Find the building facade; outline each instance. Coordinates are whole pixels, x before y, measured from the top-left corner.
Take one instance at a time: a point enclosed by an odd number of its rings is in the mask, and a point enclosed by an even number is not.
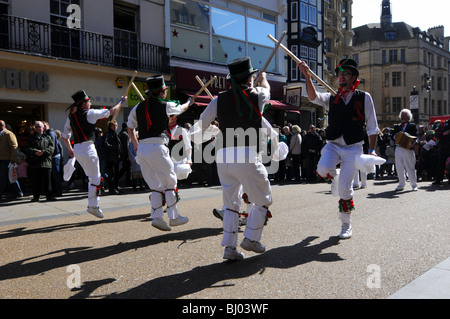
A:
[[[352,8],[353,0],[325,0],[324,3],[324,72],[324,81],[334,88],[339,88],[335,72],[335,68],[343,58],[353,57],[353,41],[354,33],[352,29]]]
[[[444,28],[441,26],[422,31],[403,22],[393,23],[389,0],[382,0],[380,23],[373,23],[354,28],[355,36],[353,41],[354,49],[354,58],[358,61],[361,81],[360,88],[371,93],[375,104],[380,128],[399,122],[399,111],[404,108],[410,108],[413,112],[415,123],[427,125],[431,116],[449,115],[449,95],[450,91],[449,72],[450,53],[448,47],[448,39],[444,39]]]
[[[110,107],[117,103],[118,98],[125,93],[128,82],[134,70],[139,70],[138,81],[142,84],[146,77],[159,73],[170,75],[170,61],[169,50],[165,45],[165,37],[163,32],[152,29],[153,23],[164,25],[165,1],[141,1],[138,7],[135,1],[126,1],[116,2],[108,0],[87,1],[79,0],[0,0],[0,110],[3,119],[14,128],[15,132],[23,132],[37,120],[47,120],[54,129],[62,130],[67,113],[66,109],[73,102],[70,95],[83,88],[90,96],[94,107]],[[119,123],[125,119],[126,113],[124,108],[118,118]],[[134,102],[129,96],[130,105]]]
[[[145,90],[145,78],[157,74],[163,74],[170,87],[169,98],[183,101],[199,89],[200,85],[195,78],[197,74],[204,82],[217,75],[217,79],[210,87],[211,94],[215,94],[228,88],[225,78],[228,73],[227,63],[236,58],[248,55],[252,58],[254,68],[262,69],[276,45],[267,38],[268,33],[277,38],[285,29],[286,0],[245,1],[223,0],[95,0],[0,0],[0,111],[4,120],[18,132],[30,126],[36,120],[47,120],[53,128],[62,130],[67,113],[66,109],[72,102],[71,95],[82,88],[91,96],[94,107],[111,107],[124,92],[135,70],[139,71],[135,83],[143,94]],[[283,87],[286,81],[286,66],[282,51],[278,49],[267,69],[268,79],[272,87],[272,105],[267,114],[273,121],[278,119],[278,113],[284,114],[291,106],[285,104]],[[123,107],[117,119],[120,124],[126,120],[129,112],[141,99],[132,88],[128,96],[128,107]],[[204,94],[185,116],[185,121],[193,122],[197,118],[209,101]]]

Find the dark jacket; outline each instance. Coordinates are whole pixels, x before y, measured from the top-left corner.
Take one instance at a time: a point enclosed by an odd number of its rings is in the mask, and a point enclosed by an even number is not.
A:
[[[30,169],[47,168],[52,168],[52,154],[53,156],[55,146],[54,145],[52,139],[49,135],[45,134],[39,135],[35,133],[35,134],[29,136],[25,145],[24,152],[27,156],[27,160]],[[40,150],[41,150],[45,153],[41,156],[34,155],[35,153]]]
[[[106,159],[108,162],[111,161],[116,161],[121,159],[121,143],[117,133],[114,130],[108,129],[103,143],[106,153]]]

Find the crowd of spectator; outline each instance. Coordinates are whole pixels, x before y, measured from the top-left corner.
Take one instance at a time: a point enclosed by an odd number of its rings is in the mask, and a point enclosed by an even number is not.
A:
[[[63,166],[68,157],[61,141],[61,131],[52,129],[46,121],[36,121],[25,137],[22,133],[18,137],[5,122],[0,120],[0,200],[4,202],[7,192],[11,198],[33,195],[31,201],[39,201],[43,195],[47,201],[55,201],[66,191],[76,187],[75,181],[81,182],[78,187],[87,188],[87,178],[79,165],[69,181],[63,182]],[[103,189],[104,194],[122,194],[121,188],[132,187],[133,191],[149,190],[142,176],[139,166],[135,159],[135,152],[124,123],[119,133],[116,121],[110,121],[106,134],[97,127],[95,144],[100,160],[100,171],[104,181]],[[322,149],[326,142],[324,130],[311,125],[304,131],[297,125],[288,124],[283,127],[273,126],[279,129],[279,142],[285,142],[289,148],[289,153],[286,159],[279,162],[278,171],[268,177],[274,182],[283,183],[314,183],[319,181],[315,173]],[[450,129],[449,120],[443,121],[439,120],[427,126],[419,125],[417,140],[414,150],[416,155],[416,169],[418,181],[428,181],[435,185],[440,185],[446,177],[450,184]],[[391,127],[386,127],[379,134],[376,151],[378,155],[386,159],[386,163],[376,167],[376,173],[368,178],[378,179],[389,178],[396,179],[395,158],[395,138]],[[200,185],[219,185],[215,165],[203,163],[193,165],[193,173],[184,183],[191,183],[195,180]],[[8,168],[10,163],[17,163],[17,181],[11,184],[8,179]]]

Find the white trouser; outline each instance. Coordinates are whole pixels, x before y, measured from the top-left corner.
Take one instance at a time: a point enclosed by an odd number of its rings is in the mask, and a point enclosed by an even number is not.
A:
[[[79,163],[83,169],[89,180],[88,191],[88,206],[93,207],[98,207],[99,198],[97,194],[97,187],[101,182],[101,176],[99,166],[99,161],[96,149],[94,143],[91,141],[75,144],[73,148],[75,158]]]
[[[346,200],[352,199],[354,194],[352,183],[356,171],[355,162],[355,156],[363,152],[362,145],[357,144],[347,145],[340,145],[329,141],[323,148],[321,152],[321,157],[318,164],[317,171],[319,175],[324,177],[328,174],[332,177],[336,176],[336,167],[340,162],[340,173],[338,185],[338,190],[340,198]]]
[[[237,242],[239,222],[239,217],[238,213],[241,205],[241,186],[246,192],[250,201],[254,204],[248,213],[249,214],[244,234],[245,237],[254,241],[260,241],[267,214],[267,209],[272,203],[272,197],[271,188],[266,169],[258,157],[255,161],[251,162],[238,163],[234,162],[225,163],[219,159],[217,162],[217,169],[223,192],[223,203],[224,215],[223,224],[224,230],[222,246],[236,246]],[[227,158],[221,154],[218,154],[218,158]],[[222,149],[217,152],[223,152]]]
[[[416,175],[415,166],[416,160],[414,150],[408,150],[404,148],[397,146],[395,150],[395,163],[397,174],[399,181],[399,186],[406,186],[406,178],[405,173],[408,173],[409,180],[412,187],[417,187],[417,179]]]
[[[177,197],[175,191],[177,187],[177,177],[174,169],[174,165],[170,157],[168,147],[162,144],[152,143],[139,143],[137,154],[137,160],[140,165],[142,174],[144,179],[152,191],[150,198],[152,209],[152,218],[161,218],[163,215],[163,198],[162,194],[165,194],[165,198],[167,206],[167,211],[169,219],[175,219],[178,217],[177,202]]]
[[[367,184],[367,173],[366,173],[362,171],[356,170],[355,173],[353,182],[353,186],[358,186],[360,181],[361,181],[361,186]]]

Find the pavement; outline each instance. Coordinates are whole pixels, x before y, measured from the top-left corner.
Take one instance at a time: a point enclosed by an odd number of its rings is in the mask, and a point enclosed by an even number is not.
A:
[[[125,194],[101,196],[100,204],[106,218],[98,219],[86,213],[87,193],[81,190],[71,190],[54,202],[41,201],[32,203],[28,196],[0,204],[0,299],[141,298],[172,299],[239,298],[298,299],[450,299],[450,218],[448,208],[450,185],[433,186],[428,182],[419,183],[419,191],[394,192],[396,182],[392,180],[368,180],[368,188],[355,190],[354,237],[344,241],[337,238],[340,228],[337,218],[337,199],[331,195],[329,184],[272,184],[274,203],[271,208],[273,217],[264,230],[262,242],[268,247],[266,253],[260,255],[246,252],[244,261],[234,262],[222,261],[221,222],[212,215],[212,208],[221,208],[221,186],[180,186],[181,200],[178,204],[180,214],[190,218],[189,223],[175,228],[170,232],[162,232],[150,226],[148,193],[126,190]],[[70,265],[81,265],[81,286],[69,287]]]

